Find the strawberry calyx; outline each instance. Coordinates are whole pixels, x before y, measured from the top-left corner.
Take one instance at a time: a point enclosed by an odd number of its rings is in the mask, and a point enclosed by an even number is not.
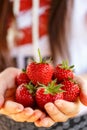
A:
[[[66,60],[61,62],[63,63],[59,65],[59,67],[67,70],[73,70],[74,66],[74,65],[69,66],[68,61]]]
[[[26,73],[26,70],[24,69],[21,70],[23,71],[21,72]]]
[[[35,94],[36,90],[36,88],[30,81],[28,85],[27,83],[25,86],[29,91],[31,94]]]
[[[55,80],[51,81],[52,82],[47,85],[49,86],[47,86],[43,84],[41,84],[39,83],[40,86],[43,86],[38,88],[44,88],[44,94],[49,94],[56,95],[54,94],[65,92],[65,91],[60,88],[64,85],[60,84],[56,84],[56,80],[57,82],[56,78]]]

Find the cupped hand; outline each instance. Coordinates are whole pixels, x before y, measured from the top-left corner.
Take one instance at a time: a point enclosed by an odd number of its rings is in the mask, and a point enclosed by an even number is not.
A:
[[[31,108],[30,107],[24,108],[23,105],[19,104],[20,103],[15,102],[15,92],[16,88],[15,83],[15,79],[18,74],[21,70],[14,68],[8,68],[0,74],[0,108],[1,106],[0,113],[3,114],[4,114],[8,116],[16,121],[23,122],[25,121],[30,122],[34,122],[36,126],[41,127],[48,127],[52,126],[56,122],[64,122],[68,120],[68,119],[73,117],[77,115],[79,111],[80,102],[79,99],[75,102],[70,102],[63,100],[58,100],[53,103],[48,103],[45,105],[45,109],[48,114],[49,115],[47,115],[40,110],[38,109],[34,110]],[[80,87],[85,85],[83,83],[83,82],[80,83],[78,79],[78,81],[80,85]],[[81,89],[83,93],[83,91],[85,89]],[[83,88],[85,87],[81,87]]]
[[[19,72],[20,74],[21,70],[11,67],[12,68],[9,68],[3,71],[0,75],[0,114],[2,114],[6,115],[12,119],[16,121],[23,122],[25,121],[30,122],[34,122],[40,118],[45,117],[45,113],[44,113],[41,111],[37,109],[34,110],[31,108],[30,107],[24,108],[23,105],[20,104],[15,101],[15,89],[16,91],[15,79]]]
[[[21,122],[27,121],[28,122],[34,122],[38,120],[42,117],[45,117],[45,113],[44,113],[38,109],[33,110],[32,108],[28,107],[24,108],[21,104],[14,102],[16,101],[7,100],[3,106],[0,110],[0,114],[3,114],[16,121]]]
[[[45,105],[45,109],[49,116],[45,117],[42,119],[38,120],[35,122],[36,126],[40,127],[41,126],[46,127],[50,127],[56,123],[57,122],[64,122],[68,120],[70,118],[74,117],[79,113],[80,109],[80,103],[79,99],[75,102],[70,102],[63,100],[57,100],[53,103],[48,103]]]
[[[68,120],[70,118],[75,117],[79,114],[82,107],[81,107],[83,104],[87,106],[87,82],[83,77],[74,75],[74,79],[78,84],[80,88],[80,94],[76,102],[70,102],[63,100],[57,100],[53,103],[48,103],[45,105],[45,109],[49,116],[44,118],[40,120],[38,120],[34,123],[39,127],[42,126],[49,127],[53,125],[54,124],[56,123],[54,122],[64,122]]]

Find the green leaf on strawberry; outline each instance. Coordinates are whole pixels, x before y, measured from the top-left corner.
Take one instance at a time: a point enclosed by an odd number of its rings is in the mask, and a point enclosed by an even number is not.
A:
[[[58,84],[56,84],[56,80],[53,81],[46,86],[47,85],[39,84],[39,86],[36,92],[36,96],[35,96],[37,104],[39,107],[40,108],[43,110],[44,110],[44,105],[49,102],[53,102],[53,104],[55,100],[63,99],[63,92],[66,92],[62,89],[60,88],[64,85]]]

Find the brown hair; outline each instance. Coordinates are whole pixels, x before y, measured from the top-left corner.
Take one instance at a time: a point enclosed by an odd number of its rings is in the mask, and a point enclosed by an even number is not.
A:
[[[10,0],[0,0],[0,72],[5,69],[5,68],[13,65],[13,62],[11,58],[9,53],[9,49],[7,43],[6,37],[7,35],[7,31],[8,21],[11,17],[15,17],[13,15],[12,7],[12,3],[10,2],[8,1]]]
[[[55,48],[57,48],[57,52],[58,54],[57,56],[61,57],[63,59],[67,57],[69,60],[69,52],[67,42],[67,34],[68,36],[67,32],[68,32],[67,30],[69,29],[70,21],[70,15],[72,8],[71,10],[73,3],[72,4],[73,0],[71,2],[68,0],[52,0],[51,4],[49,19],[48,30],[49,38],[51,46],[51,49],[53,53],[53,58],[55,61]]]

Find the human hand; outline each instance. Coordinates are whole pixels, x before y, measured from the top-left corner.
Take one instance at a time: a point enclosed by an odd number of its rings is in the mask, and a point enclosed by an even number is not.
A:
[[[63,100],[56,100],[53,105],[53,103],[48,103],[45,105],[45,109],[48,114],[48,116],[47,116],[42,119],[37,120],[35,123],[36,126],[41,127],[41,126],[46,127],[50,127],[56,123],[57,122],[64,122],[68,120],[70,118],[77,116],[78,112],[79,114],[80,108],[80,103],[79,99],[75,102],[70,102]]]
[[[56,100],[53,105],[53,103],[48,103],[45,105],[45,109],[47,112],[49,116],[50,117],[46,117],[43,119],[35,122],[35,123],[38,127],[42,125],[46,127],[50,127],[51,126],[56,122],[64,122],[68,120],[70,118],[77,116],[80,111],[81,105],[82,105],[79,99],[78,98],[76,102],[70,102],[63,100]],[[81,85],[83,89],[85,86],[83,85],[86,85],[83,79],[78,76],[74,76],[74,79],[77,83],[78,81],[78,83],[81,89]]]
[[[16,121],[20,121],[35,122],[35,125],[39,127],[43,126],[44,127],[48,127],[52,126],[55,122],[63,122],[67,120],[72,117],[76,116],[79,111],[79,100],[76,102],[75,103],[69,102],[62,100],[55,101],[55,103],[47,103],[45,106],[45,108],[48,114],[48,116],[44,115],[46,114],[39,110],[32,110],[34,109],[27,107],[29,108],[25,108],[20,104],[15,102],[14,98],[14,94],[16,89],[15,84],[15,78],[20,71],[19,69],[14,68],[10,68],[8,69],[7,69],[3,72],[0,75],[0,80],[1,82],[0,87],[1,85],[0,94],[0,104],[1,108],[0,113],[4,114],[10,117]],[[49,108],[53,108],[52,110]],[[10,75],[10,76],[7,75],[11,74]],[[2,104],[4,103],[4,105]],[[9,91],[6,91],[7,90]],[[3,105],[3,108],[2,106]]]
[[[8,116],[16,121],[24,122],[23,121],[33,122],[40,118],[45,116],[45,114],[39,110],[38,109],[34,110],[32,108],[28,107],[29,108],[24,108],[23,105],[19,104],[20,103],[15,102],[15,89],[16,91],[15,79],[18,74],[19,72],[20,74],[20,70],[15,68],[9,68],[5,70],[0,74],[0,109],[1,107],[0,112],[0,114],[4,114]]]
[[[25,122],[23,121],[32,122],[36,122],[34,121],[41,119],[39,118],[45,117],[45,114],[38,109],[33,110],[32,108],[28,107],[24,108],[22,105],[10,100],[7,100],[4,105],[0,110],[0,113],[5,115],[14,120],[18,122]]]

